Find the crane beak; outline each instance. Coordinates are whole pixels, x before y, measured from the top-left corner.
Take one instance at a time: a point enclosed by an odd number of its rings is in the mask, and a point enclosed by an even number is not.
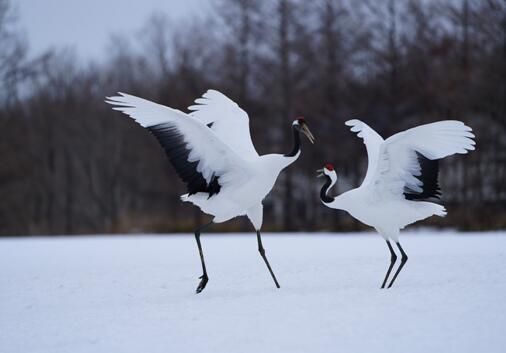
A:
[[[319,169],[315,172],[319,173],[317,175],[317,177],[322,177],[326,174],[324,174],[324,170],[323,169]]]
[[[306,124],[305,124],[301,126],[301,130],[306,136],[312,144],[314,144],[315,138],[313,134],[311,132]]]

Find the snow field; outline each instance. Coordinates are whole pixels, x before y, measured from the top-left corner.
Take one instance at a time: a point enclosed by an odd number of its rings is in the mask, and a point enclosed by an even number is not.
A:
[[[193,294],[202,271],[193,235],[163,236],[114,236],[0,239],[0,352],[11,353],[147,352],[151,353],[216,352],[408,352],[504,352],[506,345],[506,235],[501,233],[477,233],[423,232],[401,234],[401,241],[410,259],[392,289],[378,289],[389,264],[389,252],[383,240],[376,234],[317,234],[263,235],[266,253],[282,287],[277,290],[258,252],[255,234],[202,235],[202,239],[210,280],[206,289],[199,295]]]

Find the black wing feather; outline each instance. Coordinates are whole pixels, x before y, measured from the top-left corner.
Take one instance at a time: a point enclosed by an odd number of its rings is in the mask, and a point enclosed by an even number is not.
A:
[[[199,161],[189,162],[188,158],[191,151],[185,142],[183,136],[174,124],[168,123],[162,123],[147,127],[147,128],[156,138],[163,148],[176,172],[179,176],[187,185],[188,194],[191,195],[200,192],[208,193],[210,197],[219,193],[221,187],[218,176],[213,175],[209,184],[206,181],[202,174],[196,170]]]
[[[421,169],[420,175],[416,176],[419,180],[423,183],[421,192],[417,192],[408,188],[404,189],[404,195],[407,200],[424,200],[434,198],[439,199],[441,196],[441,191],[438,180],[439,168],[439,160],[431,160],[427,158],[420,153],[416,152],[418,161]]]

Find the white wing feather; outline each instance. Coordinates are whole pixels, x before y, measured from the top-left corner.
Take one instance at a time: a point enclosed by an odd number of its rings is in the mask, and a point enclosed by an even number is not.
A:
[[[172,123],[183,136],[189,150],[189,162],[199,161],[197,171],[201,173],[209,184],[213,175],[220,176],[220,182],[222,186],[233,184],[240,185],[248,179],[249,172],[246,168],[248,164],[210,129],[198,119],[183,112],[134,96],[119,92],[119,96],[108,97],[106,102],[115,106],[113,109],[123,112],[144,127],[148,127],[165,123]]]
[[[465,154],[470,150],[475,150],[474,135],[471,128],[459,121],[441,121],[419,126],[396,134],[385,140],[380,147],[377,169],[373,177],[373,187],[383,198],[394,197],[402,197],[406,187],[418,193],[422,190],[423,183],[416,176],[420,176],[420,167],[416,153],[417,151],[430,160],[439,159],[455,154]]]
[[[372,179],[377,167],[379,156],[380,147],[383,142],[383,138],[365,123],[361,121],[356,119],[352,119],[345,122],[345,126],[346,125],[351,127],[351,131],[356,132],[358,137],[362,138],[366,147],[368,158],[368,166],[366,175],[361,185],[367,185]]]
[[[210,127],[218,137],[239,155],[246,159],[255,158],[259,156],[252,142],[249,127],[249,118],[246,112],[242,109],[236,103],[220,92],[213,90],[208,90],[202,97],[195,100],[196,104],[187,108],[192,111],[190,115],[206,124],[211,124]]]

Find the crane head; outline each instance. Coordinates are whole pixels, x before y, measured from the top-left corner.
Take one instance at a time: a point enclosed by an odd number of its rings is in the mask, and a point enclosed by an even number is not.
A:
[[[299,117],[293,122],[293,126],[304,134],[312,144],[314,144],[315,138],[314,136],[309,129],[307,124],[304,118],[303,117]]]
[[[336,177],[336,172],[333,165],[330,163],[326,163],[323,167],[322,169],[317,170],[318,176],[318,177],[327,176],[331,177],[332,180],[332,177]]]

